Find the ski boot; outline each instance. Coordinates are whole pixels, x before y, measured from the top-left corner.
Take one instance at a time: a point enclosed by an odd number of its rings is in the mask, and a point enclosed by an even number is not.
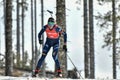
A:
[[[41,71],[37,68],[36,68],[33,75],[31,76],[33,77],[37,77],[37,74]]]
[[[62,70],[59,69],[58,68],[56,77],[62,78]]]

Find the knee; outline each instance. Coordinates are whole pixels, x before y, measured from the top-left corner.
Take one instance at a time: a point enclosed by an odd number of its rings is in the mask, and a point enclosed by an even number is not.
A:
[[[58,49],[54,49],[52,55],[57,55],[58,53]]]
[[[54,60],[57,60],[58,59],[57,54],[56,52],[53,52],[52,56]]]
[[[57,56],[57,51],[53,51],[52,56],[54,56],[52,57]]]

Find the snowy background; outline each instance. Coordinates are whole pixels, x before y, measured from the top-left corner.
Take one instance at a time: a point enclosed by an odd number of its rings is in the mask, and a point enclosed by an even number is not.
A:
[[[83,38],[83,2],[77,3],[76,4],[76,0],[66,0],[66,20],[68,39],[68,49],[69,53],[68,54],[77,68],[79,69],[77,70],[81,70],[81,75],[84,76],[84,53]],[[112,51],[108,51],[107,48],[104,49],[100,47],[103,45],[103,33],[101,33],[100,34],[99,29],[96,24],[97,23],[96,19],[94,22],[95,34],[95,70],[95,74],[96,78],[112,78],[112,57],[109,57],[112,55]],[[29,10],[24,13],[26,14],[25,21],[25,50],[27,50],[29,54],[30,59],[31,57],[31,40],[31,36],[27,33],[31,31],[31,27],[29,23],[30,23],[30,5],[29,0],[27,1],[29,4]],[[44,9],[45,13],[44,18],[44,24],[48,23],[47,22],[47,20],[50,16],[50,14],[45,11],[48,10],[52,10],[54,13],[53,17],[55,18],[56,6],[56,0],[44,0]],[[3,17],[3,9],[1,5],[0,8],[0,12],[1,10],[0,17],[0,50],[3,55],[5,51],[4,40],[4,34]],[[96,15],[98,11],[102,13],[103,13],[109,10],[111,7],[112,6],[107,4],[103,7],[102,7],[97,4],[97,0],[94,0],[94,15]],[[48,54],[47,58],[46,56],[47,68],[48,66],[47,70],[54,70],[54,63],[51,56],[51,50]],[[37,10],[38,11],[37,18],[37,32],[39,32],[41,28],[41,17],[40,10],[41,12],[40,5],[40,1],[38,1]],[[16,41],[16,35],[13,35],[13,49],[16,53],[16,47],[15,49]],[[14,33],[12,34],[16,34],[16,22],[14,19],[13,23],[13,29]],[[68,68],[69,70],[74,68],[74,67],[68,59]],[[120,69],[118,66],[117,69],[117,78],[120,79]],[[13,16],[13,18],[16,19],[16,16]],[[13,4],[16,6],[16,3]],[[38,43],[38,47],[39,49],[39,45]],[[0,0],[1,3],[2,0]],[[108,8],[109,6],[109,9]],[[49,61],[50,60],[52,61]]]

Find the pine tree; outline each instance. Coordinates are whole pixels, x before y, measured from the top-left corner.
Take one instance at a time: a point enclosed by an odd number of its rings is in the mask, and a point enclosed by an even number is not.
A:
[[[83,4],[84,8],[84,63],[85,69],[84,67],[85,73],[85,78],[89,78],[89,52],[88,49],[89,51],[88,47],[89,49],[88,42],[88,11],[87,10],[88,6],[87,2],[88,4],[88,0],[84,0],[84,6]]]
[[[113,41],[112,39],[113,43],[113,49],[112,47],[113,51],[113,79],[116,79],[116,23],[117,25],[116,17],[115,4],[115,0],[112,0],[112,13],[113,11],[112,17],[112,21],[113,25],[112,29],[112,33]]]
[[[90,78],[93,79],[95,78],[95,67],[94,64],[95,66],[94,55],[94,27],[93,23],[94,25],[93,16],[93,0],[89,0],[89,44],[90,58]]]
[[[19,11],[19,0],[17,0],[17,35],[16,39],[17,43],[17,66],[20,66],[20,24]]]
[[[6,14],[5,12],[6,16],[6,20],[5,33],[5,50],[6,48],[5,53],[5,57],[6,55],[5,60],[6,58],[5,67],[5,75],[7,76],[12,75],[13,69],[13,58],[12,45],[12,0],[6,0]]]
[[[65,8],[66,10],[65,4],[65,0],[57,0],[56,3],[57,8],[56,13],[56,21],[59,26],[66,31],[66,15]],[[64,48],[62,48],[64,43],[63,37],[60,37],[61,45],[60,44],[59,55],[59,59],[61,64],[61,68],[63,72],[61,73],[63,73],[63,77],[67,77],[67,62],[66,51],[65,53],[62,49]]]

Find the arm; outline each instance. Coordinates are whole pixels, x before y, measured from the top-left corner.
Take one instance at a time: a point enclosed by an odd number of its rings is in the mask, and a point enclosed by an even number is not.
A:
[[[64,36],[64,43],[66,46],[67,38],[67,33],[64,31],[62,31],[62,35]]]
[[[44,32],[46,28],[46,26],[43,26],[41,30],[38,34],[38,39],[41,40],[41,37]]]
[[[60,31],[60,36],[62,34],[64,38],[64,42],[63,49],[66,53],[67,51],[67,33],[63,30],[60,28],[58,28],[59,33]]]
[[[66,45],[67,39],[67,33],[59,27],[57,27],[56,31],[60,33],[60,36],[62,34],[64,38],[64,45]]]
[[[66,53],[67,51],[67,33],[64,31],[62,31],[62,33],[64,37],[64,42],[63,49]]]

